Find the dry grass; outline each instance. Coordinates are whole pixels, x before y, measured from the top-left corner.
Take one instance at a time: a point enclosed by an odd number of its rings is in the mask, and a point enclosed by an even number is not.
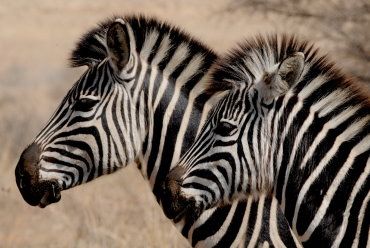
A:
[[[30,207],[22,199],[15,185],[14,167],[21,152],[43,126],[66,92],[81,73],[82,69],[67,69],[66,62],[69,53],[78,37],[98,21],[115,13],[144,13],[158,16],[183,27],[218,51],[225,51],[237,41],[254,33],[265,31],[285,30],[288,25],[272,17],[260,15],[249,15],[242,11],[231,13],[224,12],[229,1],[215,0],[198,1],[190,0],[166,1],[162,0],[90,1],[86,0],[66,1],[59,0],[53,1],[2,0],[0,6],[0,45],[2,57],[0,63],[0,247],[188,247],[187,243],[165,217],[153,197],[148,185],[134,168],[128,168],[85,185],[63,192],[61,202],[42,209]],[[310,34],[300,27],[293,28],[289,23],[289,30],[295,30],[302,34]]]

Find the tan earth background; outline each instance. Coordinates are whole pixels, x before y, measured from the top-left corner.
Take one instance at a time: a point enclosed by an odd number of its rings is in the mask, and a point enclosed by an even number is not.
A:
[[[67,91],[83,72],[84,68],[70,69],[67,62],[69,54],[79,37],[98,22],[114,14],[142,13],[160,18],[181,27],[220,53],[224,53],[239,41],[259,33],[280,32],[295,33],[314,42],[350,75],[366,83],[370,82],[370,30],[370,4],[368,0],[348,1],[341,0],[317,1],[249,0],[179,0],[175,1],[153,0],[127,0],[123,1],[103,0],[90,1],[86,0],[62,1],[32,0],[0,0],[0,205],[0,247],[188,247],[187,242],[164,216],[160,208],[152,195],[149,187],[135,168],[126,168],[114,174],[100,178],[88,184],[63,192],[61,201],[44,209],[29,206],[22,199],[15,184],[14,169],[21,152],[30,141],[37,135]]]

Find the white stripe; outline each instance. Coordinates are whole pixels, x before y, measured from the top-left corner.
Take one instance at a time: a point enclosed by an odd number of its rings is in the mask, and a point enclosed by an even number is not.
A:
[[[171,45],[171,41],[169,37],[169,35],[164,35],[162,38],[161,42],[157,51],[154,58],[153,59],[151,63],[154,67],[154,65],[158,65],[167,55],[168,51],[169,50]]]
[[[287,103],[289,102],[290,98],[294,96],[292,92],[293,91],[288,91],[286,95],[284,97],[282,104],[278,113],[273,112],[275,111],[270,111],[271,118],[269,119],[273,120],[273,117],[275,117],[274,124],[274,128],[273,132],[272,137],[277,137],[278,135],[278,128],[280,117],[282,116],[283,112],[286,107]],[[270,156],[272,159],[276,159],[274,155],[278,148],[280,144],[273,142],[271,151]],[[275,182],[277,182],[277,178],[279,173],[283,173],[281,172],[280,171],[280,164],[278,163],[276,163],[277,168],[276,169],[277,173],[275,177]],[[277,187],[274,187],[274,195],[276,195],[276,191]],[[282,210],[284,210],[284,209],[282,206]],[[282,140],[283,142],[283,138],[284,138],[283,136]]]
[[[149,116],[154,116],[155,109],[153,103],[153,99],[155,99],[154,93],[154,89],[158,73],[164,73],[161,71],[159,71],[157,66],[167,55],[168,51],[170,48],[170,40],[168,35],[163,37],[163,38],[156,54],[151,63],[152,67],[151,73],[149,81],[148,96],[148,100],[147,107],[148,105]],[[149,178],[150,175],[147,175],[147,162],[149,158],[150,153],[151,155],[153,134],[154,130],[150,128],[148,134],[148,140],[147,149],[145,155],[141,156],[140,163],[141,161],[141,171],[145,178]],[[157,84],[164,84],[168,85],[168,78],[162,78],[162,81]],[[154,127],[153,126],[153,119],[149,117],[149,127]],[[166,83],[163,82],[166,81]]]
[[[368,208],[368,204],[370,200],[370,191],[369,191],[364,200],[359,213],[358,220],[357,228],[355,238],[353,243],[352,248],[358,247],[358,243],[360,238],[361,230],[365,214],[366,209]],[[366,247],[369,247],[369,239]],[[370,233],[368,233],[368,240],[370,237]],[[367,232],[370,232],[370,228],[369,231]],[[366,234],[361,234],[364,235]]]
[[[242,147],[247,161],[247,166],[250,170],[251,173],[249,182],[251,189],[251,191],[252,193],[257,190],[257,174],[255,166],[255,163],[252,158],[250,154],[251,154],[251,152],[248,145]],[[249,130],[251,125],[251,122],[255,115],[254,112],[250,118],[249,118],[245,128],[245,130]],[[247,131],[246,134],[248,133]]]
[[[304,240],[308,240],[321,221],[324,217],[329,206],[338,188],[343,180],[344,180],[354,161],[357,156],[362,153],[369,149],[370,141],[370,135],[369,135],[355,146],[350,153],[346,161],[340,169],[331,184],[323,199],[321,204],[314,218],[309,225],[306,231],[302,236]]]
[[[169,80],[168,82],[169,77],[172,73],[181,63],[187,56],[189,51],[189,48],[185,45],[187,44],[181,44],[177,49],[170,61],[166,66],[166,67],[163,71],[163,76],[166,80],[162,80],[165,82],[161,82],[158,91],[157,96],[156,96],[153,108],[156,110],[162,98],[164,93],[168,86]],[[176,84],[178,80],[177,79]]]
[[[256,247],[257,240],[260,234],[261,229],[262,225],[263,214],[265,197],[263,194],[259,199],[258,204],[258,209],[256,219],[256,224],[255,222],[253,233],[249,245],[248,243],[248,248]]]
[[[196,139],[196,143],[193,143],[190,149],[186,151],[180,162],[181,163],[188,169],[192,170],[196,167],[200,165],[201,164],[198,164],[194,167],[193,165],[195,161],[199,160],[202,154],[204,158],[211,154],[209,147],[212,145],[213,139],[212,133],[210,133],[210,125],[209,125],[204,128],[204,132],[201,135],[201,136]],[[206,135],[209,134],[211,135]]]
[[[132,131],[132,126],[130,126],[130,118],[128,115],[128,109],[133,107],[132,106],[128,97],[128,95],[124,92],[120,92],[121,99],[119,99],[122,104],[118,104],[117,108],[122,114],[123,112],[123,116],[121,115],[120,114],[121,118],[117,118],[120,126],[123,130],[122,134],[124,138],[125,142],[125,146],[126,150],[130,151],[131,147],[130,142],[130,134],[133,130]],[[129,161],[125,161],[123,160],[127,160],[127,156],[129,156],[129,154],[123,154],[122,160],[126,163],[125,164]],[[133,111],[131,108],[131,113],[133,113]]]
[[[215,94],[212,96],[210,98],[205,104],[203,108],[203,112],[202,115],[200,119],[199,125],[196,136],[199,136],[201,130],[207,120],[209,114],[213,107],[215,107],[218,102],[224,97],[226,96],[229,91],[223,91],[225,92]]]
[[[154,31],[146,35],[145,41],[143,45],[143,47],[140,53],[141,61],[144,66],[145,63],[145,66],[141,70],[140,76],[137,82],[139,82],[134,86],[136,87],[133,96],[133,101],[135,104],[138,100],[138,97],[139,93],[142,89],[142,85],[144,84],[144,79],[146,75],[148,57],[149,57],[155,44],[157,40],[159,35],[158,32]]]
[[[120,158],[127,158],[125,157],[130,155],[128,154],[124,154],[124,148],[120,139],[119,133],[120,131],[120,127],[116,126],[113,120],[112,112],[108,110],[112,110],[112,106],[114,102],[114,96],[118,95],[119,96],[121,95],[117,86],[115,86],[113,90],[112,97],[112,99],[108,102],[106,114],[107,120],[107,124],[109,128],[109,132],[111,133],[112,137],[116,139],[115,142],[117,145],[117,153],[119,154]],[[121,114],[121,113],[117,111],[119,110],[120,106],[119,105],[116,109],[117,119],[120,126],[122,122],[122,118],[120,118]],[[129,140],[126,140],[125,146],[127,147],[132,145],[134,145],[127,142]],[[100,134],[101,136],[106,135],[104,132]],[[109,148],[107,147],[103,147],[103,149],[107,150]],[[110,154],[113,155],[110,157],[114,157],[114,154]],[[105,165],[108,166],[110,165]]]
[[[257,133],[262,133],[258,129],[259,118],[258,117],[259,116],[257,113],[257,116],[255,123],[254,123],[252,139],[253,141],[253,147],[255,159],[255,167],[260,171],[259,175],[260,173],[259,179],[261,179],[263,180],[261,176],[263,170],[261,167],[265,167],[267,166],[263,165],[260,167],[260,153],[258,145],[260,142],[261,141],[257,139]],[[263,185],[263,183],[259,181],[260,185]],[[253,119],[256,117],[255,115]]]
[[[278,209],[279,207],[275,198],[272,198],[271,201],[270,213],[269,224],[269,228],[270,236],[272,243],[275,247],[285,247],[285,245],[283,241],[281,239],[279,234],[278,219],[278,214],[282,212],[279,212],[280,209]]]
[[[365,181],[369,175],[370,173],[370,158],[368,158],[366,166],[364,172],[361,174],[352,191],[345,210],[343,214],[344,219],[341,225],[340,230],[332,246],[333,247],[339,247],[340,244],[342,240],[347,229],[348,221],[350,215],[350,211],[352,207],[353,201],[354,203],[355,198],[362,187]],[[366,144],[369,145],[370,143]],[[368,138],[369,140],[369,135]]]
[[[289,115],[282,134],[281,133],[281,138],[279,146],[279,151],[277,159],[277,164],[278,170],[279,172],[280,168],[282,162],[284,146],[285,140],[295,117],[297,116],[298,112],[302,109],[303,105],[303,103],[299,98],[297,103],[293,108]],[[288,172],[286,169],[284,179],[285,179],[283,188],[282,193],[282,197],[281,206],[283,213],[285,209],[285,193],[288,176]],[[276,178],[274,182],[277,182]],[[275,128],[277,129],[276,125]],[[283,173],[285,172],[280,172]],[[275,189],[277,188],[276,186]]]
[[[191,79],[191,78],[198,70],[202,62],[202,58],[201,55],[194,56],[192,59],[177,79],[176,81],[174,93],[170,102],[163,117],[163,124],[159,149],[158,153],[159,155],[157,159],[150,178],[150,183],[153,187],[158,172],[161,161],[164,145],[166,135],[170,118],[174,110],[179,97],[180,97],[182,86]]]
[[[126,120],[128,120],[127,111],[122,111],[122,108],[126,107],[121,105],[123,104],[117,104],[116,109],[117,119],[118,123],[118,127],[113,128],[115,129],[117,128],[116,132],[117,132],[121,133],[125,141],[126,141],[125,146],[128,150],[130,145],[129,143],[126,143],[130,140],[129,137],[129,131],[132,131],[124,128],[123,122],[128,123]],[[121,140],[117,140],[116,144],[117,143],[119,143],[119,147],[117,152],[119,155],[123,163],[125,163],[126,159],[129,154],[126,154]],[[122,94],[120,87],[116,87],[115,90],[118,97],[117,101],[118,103],[125,102],[125,94]],[[118,139],[120,139],[120,137],[118,136],[114,136]],[[122,117],[122,112],[125,114]],[[124,165],[119,165],[122,166]]]
[[[289,162],[286,169],[285,174],[284,183],[282,193],[282,209],[285,210],[286,194],[286,189],[290,174],[297,151],[301,148],[300,144],[304,135],[314,121],[315,115],[318,111],[320,117],[324,116],[331,110],[344,102],[347,94],[345,93],[340,94],[339,90],[333,92],[328,96],[324,98],[310,107],[310,111],[309,115],[302,125],[300,129],[295,138],[291,153]],[[342,118],[342,113],[333,119],[338,120],[344,121]],[[354,110],[358,110],[354,108],[350,110],[350,113],[355,113]],[[304,158],[311,158],[313,155],[307,157],[308,151]],[[324,131],[329,131],[325,129],[326,123],[323,129],[320,133]],[[304,159],[301,166],[308,161]],[[340,125],[335,121],[332,122],[335,125]],[[320,144],[314,142],[312,144]],[[318,135],[318,137],[324,137],[319,135]]]
[[[150,33],[146,33],[144,42],[142,48],[140,52],[140,56],[142,61],[147,61],[158,38],[159,34],[156,30],[152,30]]]
[[[316,150],[316,149],[321,142],[326,136],[328,132],[329,131],[340,125],[344,122],[349,118],[354,115],[359,108],[359,106],[357,106],[350,109],[347,109],[342,112],[326,123],[325,124],[320,132],[312,143],[301,163],[300,166],[301,169],[305,168],[306,165],[308,161],[313,155]]]
[[[184,137],[188,128],[188,124],[193,120],[190,120],[191,114],[194,108],[194,102],[195,100],[204,89],[204,81],[208,80],[209,75],[207,74],[203,76],[203,77],[196,85],[191,91],[188,100],[187,106],[185,111],[183,115],[183,117],[177,137],[174,150],[173,157],[171,163],[171,168],[170,166],[171,170],[180,159],[181,153],[181,149],[184,141]],[[199,62],[199,66],[203,63],[203,59],[204,58],[200,57],[198,58],[202,61]],[[199,67],[198,69],[194,68],[194,70],[199,70]]]
[[[212,191],[216,194],[216,199],[220,199],[220,193],[216,184],[209,180],[204,178],[200,178],[195,176],[192,176],[185,179],[187,180],[182,183],[186,184],[190,182],[195,182],[200,184],[204,186]],[[196,198],[197,199],[201,199],[201,201],[205,201],[199,196],[203,195],[207,197],[208,201],[209,202],[213,201],[211,193],[208,191],[197,188],[183,188],[182,190],[185,195],[192,196]]]
[[[297,95],[298,99],[297,104],[293,108],[285,124],[285,127],[281,136],[280,144],[275,145],[279,147],[277,161],[277,171],[280,171],[281,161],[282,163],[283,150],[283,146],[285,139],[294,119],[303,106],[303,101],[318,88],[324,83],[326,82],[326,78],[323,76],[318,76],[313,80]],[[283,104],[280,109],[275,120],[275,128],[273,137],[277,137],[277,129],[278,123],[282,117],[283,112],[285,111],[286,105],[290,99],[293,95],[293,91],[288,91],[284,99]],[[287,181],[287,174],[285,174],[285,179],[284,186],[282,194],[282,199],[281,206],[283,213],[285,209],[285,189]],[[275,151],[276,150],[272,150],[272,158]],[[275,178],[275,182],[278,182],[277,178]],[[276,195],[276,186],[274,192]],[[276,176],[278,176],[278,172]]]
[[[157,72],[162,73],[163,77],[158,89],[157,94],[154,99],[155,99],[154,104],[152,108],[153,114],[157,108],[160,101],[166,89],[169,84],[169,77],[170,75],[187,55],[188,53],[188,48],[185,44],[181,44],[177,49],[169,62],[163,72]],[[148,161],[151,153],[152,146],[153,132],[156,130],[150,130],[148,136],[149,134],[148,141],[148,148],[144,158],[145,161]],[[155,169],[156,165],[155,164],[151,175],[147,175],[149,179],[151,187],[153,188],[156,176],[159,168]],[[160,150],[158,153],[157,160],[161,158],[162,154]],[[162,130],[166,131],[168,126],[162,125]],[[161,138],[161,142],[164,143],[164,137],[162,132]],[[165,114],[163,118],[167,118]],[[154,171],[155,176],[152,177]],[[176,88],[174,93],[176,93]],[[175,96],[172,96],[172,100],[173,98]],[[152,94],[154,98],[154,95]],[[145,173],[146,174],[146,170]]]
[[[214,235],[210,236],[204,240],[200,241],[196,244],[196,247],[211,247],[217,244],[225,234],[228,229],[233,218],[235,213],[236,208],[238,204],[238,203],[236,200],[232,205],[228,214],[223,224],[220,228]]]
[[[335,154],[338,150],[342,143],[354,137],[358,132],[362,130],[363,126],[368,120],[368,118],[363,118],[350,126],[342,133],[337,137],[333,145],[320,162],[317,167],[313,170],[308,178],[305,182],[300,191],[295,208],[292,224],[293,231],[296,231],[298,213],[305,196],[308,191],[313,183],[318,179],[322,172],[331,160]],[[309,239],[310,235],[313,231],[311,232],[307,230],[303,236],[300,237],[303,242]]]
[[[190,244],[192,244],[192,240],[194,231],[195,230],[199,227],[203,225],[213,214],[218,208],[217,207],[207,210],[203,211],[199,218],[196,221],[192,226],[189,231],[189,235],[188,239]]]
[[[253,199],[252,195],[251,197],[250,195],[247,200],[247,203],[243,218],[242,222],[237,235],[230,247],[235,247],[244,246],[245,244],[245,240],[247,232],[248,225],[250,214],[251,206]]]

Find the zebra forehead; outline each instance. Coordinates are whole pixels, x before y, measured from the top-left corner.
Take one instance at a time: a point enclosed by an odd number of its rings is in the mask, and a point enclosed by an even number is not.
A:
[[[158,33],[158,40],[165,36],[170,36],[171,47],[177,47],[185,43],[193,53],[198,53],[209,59],[210,61],[214,61],[217,56],[211,49],[199,41],[192,38],[189,34],[177,27],[166,22],[151,17],[147,17],[140,15],[132,15],[130,16],[114,16],[100,23],[94,28],[93,28],[83,35],[73,50],[69,60],[72,67],[76,67],[98,63],[105,59],[107,56],[106,43],[106,33],[110,25],[117,20],[121,20],[121,22],[127,23],[131,28],[133,32],[137,51],[140,51],[147,39],[153,38],[152,33]]]

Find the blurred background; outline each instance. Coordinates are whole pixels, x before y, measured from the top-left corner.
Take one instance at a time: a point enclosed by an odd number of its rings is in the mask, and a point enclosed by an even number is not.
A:
[[[67,91],[83,72],[84,68],[69,68],[67,61],[69,54],[79,37],[98,22],[114,14],[142,13],[160,18],[182,27],[220,53],[225,52],[239,41],[258,33],[280,32],[295,33],[302,37],[313,41],[347,73],[365,84],[370,83],[370,2],[366,0],[347,1],[343,0],[330,0],[326,1],[314,0],[201,0],[178,0],[174,1],[154,0],[127,0],[123,1],[101,0],[48,1],[44,0],[0,0],[0,47],[1,51],[0,70],[0,247],[188,247],[187,243],[165,217],[153,197],[149,187],[135,168],[128,168],[85,185],[63,192],[62,201],[43,209],[31,207],[24,202],[16,187],[14,175],[14,168],[21,152],[30,141],[37,135]]]

